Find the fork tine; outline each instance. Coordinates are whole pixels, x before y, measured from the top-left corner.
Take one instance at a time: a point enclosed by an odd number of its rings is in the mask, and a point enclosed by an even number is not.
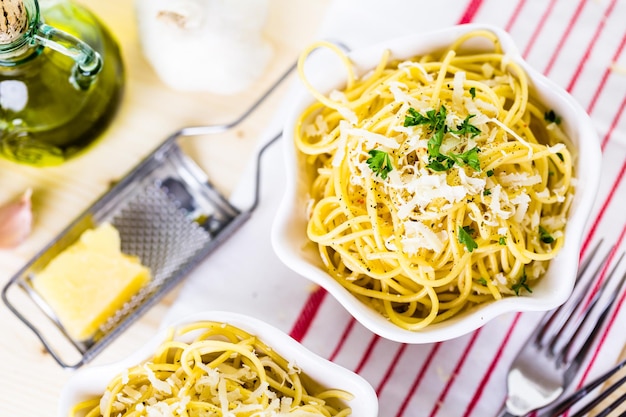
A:
[[[596,244],[593,248],[591,252],[581,264],[577,276],[577,280],[581,278],[584,274],[589,266],[592,260],[595,256],[604,240],[601,238]],[[605,256],[605,258],[602,263],[604,263],[610,254],[610,250]]]
[[[563,348],[561,353],[563,362],[566,362],[566,358],[570,355],[570,350],[579,333],[586,323],[594,315],[590,313],[596,306],[614,278],[618,267],[624,257],[624,252],[619,258],[617,262],[607,277],[602,284],[601,288],[596,292],[582,313],[577,317],[575,331]],[[581,356],[585,355],[597,333],[602,326],[608,314],[615,302],[626,279],[626,272],[621,278],[618,284],[614,288],[616,289],[610,295],[596,321],[594,326],[580,350],[575,356],[575,360],[582,360]]]
[[[581,314],[574,314],[577,309],[584,305],[583,301],[589,293],[595,278],[598,276],[608,260],[613,248],[612,246],[605,254],[593,273],[586,275],[587,270],[597,253],[602,240],[595,247],[592,252],[586,259],[582,265],[576,279],[575,294],[567,301],[558,308],[547,315],[540,325],[541,329],[537,336],[537,340],[540,346],[546,346],[550,355],[557,356],[556,349],[556,345],[559,340],[569,340],[573,339],[573,330],[582,324]],[[551,329],[551,335],[547,337],[547,341],[542,341],[547,332]],[[570,324],[575,321],[574,325]]]
[[[578,292],[578,296],[575,301],[569,300],[557,308],[546,314],[539,323],[537,333],[535,339],[538,344],[543,346],[542,341],[548,329],[554,327],[558,329],[562,329],[568,317],[572,317],[572,313],[580,304],[584,296],[588,291],[591,285],[591,278],[585,286],[585,289]],[[576,279],[576,286],[579,286],[587,270],[598,251],[603,241],[601,238],[580,266]],[[610,251],[608,251],[597,270],[591,276],[597,275],[601,268],[608,258]],[[554,337],[552,337],[549,343],[552,343]]]
[[[622,369],[626,367],[626,360],[623,360],[611,369],[590,382],[557,404],[550,412],[549,417],[556,417],[561,415],[570,409],[570,408],[589,395],[598,387]],[[592,401],[593,404],[590,409],[607,397],[626,382],[626,377],[623,377],[618,381],[601,393],[597,398]],[[583,411],[585,409],[581,409],[579,413]]]
[[[610,252],[608,252],[596,269],[587,279],[582,290],[579,290],[577,296],[567,303],[562,306],[564,308],[559,312],[559,319],[555,326],[555,331],[549,339],[547,344],[550,354],[555,355],[556,344],[558,340],[563,340],[563,333],[572,326],[567,324],[572,322],[572,320],[576,320],[576,326],[573,328],[578,328],[580,324],[580,317],[584,316],[573,314],[583,303],[584,298],[588,295],[595,278],[600,272],[607,260]],[[578,282],[578,285],[583,285],[582,277]]]

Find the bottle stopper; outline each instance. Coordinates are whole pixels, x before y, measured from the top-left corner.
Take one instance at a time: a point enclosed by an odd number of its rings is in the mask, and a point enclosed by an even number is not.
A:
[[[0,0],[0,45],[10,44],[20,37],[27,30],[27,14],[26,9],[22,0]]]

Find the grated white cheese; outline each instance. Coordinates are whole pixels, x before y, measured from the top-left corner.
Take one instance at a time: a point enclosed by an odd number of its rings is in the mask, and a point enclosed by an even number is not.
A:
[[[500,284],[505,285],[507,284],[507,280],[506,276],[502,273],[497,273],[494,277],[496,281]]]
[[[457,167],[458,173],[461,183],[466,189],[468,194],[482,194],[485,188],[486,184],[486,180],[483,178],[477,178],[471,177],[467,175],[464,168]]]
[[[466,79],[466,75],[465,71],[457,71],[454,76],[453,81],[453,92],[452,99],[453,105],[457,108],[463,108],[464,88],[464,84]]]
[[[411,254],[415,254],[418,250],[422,248],[439,252],[444,248],[444,242],[448,240],[448,235],[445,230],[437,233],[432,230],[421,221],[407,221],[403,223],[405,232],[402,241],[404,251]]]
[[[446,174],[430,174],[425,170],[421,170],[419,175],[409,183],[397,182],[391,182],[391,186],[403,189],[409,192],[412,197],[398,207],[398,215],[400,219],[406,219],[412,211],[418,208],[423,209],[436,199],[440,198],[448,202],[453,203],[460,201],[467,196],[468,190],[464,185],[452,186],[447,183]],[[396,178],[389,177],[392,181]]]
[[[168,394],[168,395],[172,393],[172,387],[165,381],[158,379],[155,374],[150,368],[148,362],[143,366],[146,372],[148,379],[153,386],[157,391],[162,392]]]
[[[487,63],[485,63],[481,66],[481,70],[483,74],[483,76],[487,79],[491,79],[494,73],[494,68],[491,64]]]
[[[561,143],[559,143],[553,146],[548,146],[548,151],[553,154],[557,154],[557,153],[561,152],[566,149],[566,148],[565,144]]]
[[[329,99],[336,102],[346,104],[344,103],[348,103],[348,100],[344,92],[334,89],[329,94]]]
[[[345,130],[348,135],[356,137],[365,141],[365,146],[369,149],[373,149],[380,145],[392,149],[396,149],[400,147],[400,144],[394,139],[381,134],[375,133],[365,129],[359,128],[349,128]]]
[[[543,262],[533,262],[531,265],[531,269],[530,274],[532,277],[536,279],[542,276],[546,271],[546,269]]]
[[[407,93],[408,88],[406,84],[397,81],[389,82],[389,90],[393,95],[395,101],[401,103],[405,103],[415,108],[421,107],[420,102],[414,97]]]
[[[288,370],[289,374],[297,374],[301,373],[301,369],[300,369],[295,361],[296,360],[291,360],[288,364]]]
[[[566,225],[566,217],[564,216],[547,216],[542,219],[541,223],[547,228],[552,230],[556,230],[561,229]]]
[[[492,113],[496,116],[499,114],[498,109],[497,107],[490,103],[478,98],[477,97],[474,101],[479,108],[485,111]]]
[[[526,192],[522,192],[517,196],[510,200],[512,204],[516,204],[515,212],[513,217],[516,222],[521,224],[525,217],[530,203],[531,199]]]
[[[347,122],[343,121],[339,121],[339,129],[340,135],[337,141],[337,147],[332,163],[333,166],[339,166],[343,160],[345,156],[346,149],[347,135],[348,126]]]
[[[306,125],[305,130],[305,135],[313,137],[326,135],[328,132],[328,125],[324,117],[317,115],[313,123]]]
[[[338,107],[337,110],[342,116],[342,117],[352,125],[357,125],[358,123],[358,118],[355,112],[352,110],[346,107]]]
[[[505,210],[503,207],[509,204],[509,202],[507,194],[502,192],[502,188],[500,184],[499,184],[491,188],[491,200],[489,204],[489,209],[494,215],[503,219],[507,219],[512,216],[512,211]]]
[[[423,75],[425,79],[429,82],[433,82],[433,78],[431,74],[426,71],[426,70],[421,63],[412,61],[405,61],[398,64],[398,68],[401,69],[405,70],[405,71],[409,76],[410,74],[410,70],[411,68],[415,68],[419,70]]]
[[[525,172],[520,173],[500,174],[498,176],[498,180],[502,185],[512,187],[519,187],[532,186],[541,183],[542,180],[540,175],[538,174],[531,176]]]

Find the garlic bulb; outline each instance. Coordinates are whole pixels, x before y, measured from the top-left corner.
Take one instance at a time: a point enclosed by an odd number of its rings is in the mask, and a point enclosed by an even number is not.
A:
[[[244,90],[262,75],[272,55],[272,47],[262,34],[267,16],[268,0],[135,0],[136,14],[141,45],[145,56],[161,80],[171,88],[184,91],[203,91],[221,94],[233,94]]]
[[[32,210],[31,199],[32,189],[27,189],[20,198],[15,201],[6,204],[0,207],[0,248],[10,248],[16,246],[26,239],[30,233],[32,226]]]

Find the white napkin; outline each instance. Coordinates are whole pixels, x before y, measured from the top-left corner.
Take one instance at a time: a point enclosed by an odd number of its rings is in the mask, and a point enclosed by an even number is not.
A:
[[[495,416],[506,396],[506,372],[513,357],[542,314],[508,314],[498,318],[472,334],[443,343],[424,345],[403,345],[377,337],[352,319],[333,298],[281,264],[271,249],[270,228],[284,188],[281,143],[271,146],[263,158],[260,203],[250,220],[189,275],[165,322],[202,310],[228,310],[255,316],[289,333],[313,351],[364,376],[379,394],[380,416]],[[625,35],[620,16],[626,12],[626,0],[579,3],[563,0],[548,2],[541,0],[451,0],[432,2],[404,0],[335,0],[320,31],[320,38],[339,40],[353,48],[373,42],[409,33],[430,30],[464,21],[487,23],[507,28],[531,64],[565,87],[588,109],[605,144],[602,182],[587,233],[586,248],[603,236],[606,242],[618,241],[624,251],[626,183],[623,179],[626,162],[624,107],[626,94],[626,76],[619,68],[626,68],[618,40]],[[615,323],[626,321],[626,307],[611,316],[609,324],[591,359],[583,366],[574,386],[607,368],[615,361],[626,342],[626,334]],[[236,205],[246,208],[251,194],[254,165],[252,162],[246,177],[233,198]],[[281,129],[282,117],[290,99],[289,93],[267,131],[259,140],[259,147]]]

